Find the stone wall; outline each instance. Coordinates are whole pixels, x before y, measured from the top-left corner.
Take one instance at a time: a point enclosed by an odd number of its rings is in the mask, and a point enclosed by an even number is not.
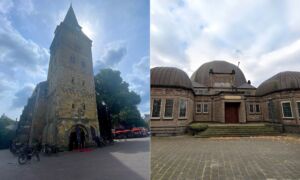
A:
[[[264,107],[263,109],[260,98],[258,98],[254,96],[248,96],[247,95],[245,104],[246,108],[245,106],[246,112],[246,118],[247,122],[261,122],[263,121],[263,117],[262,115],[264,111]],[[250,112],[250,105],[256,106],[254,105],[259,105],[260,110],[258,111],[260,112],[256,112],[256,110],[254,107],[254,112]]]
[[[263,112],[262,117],[264,121],[270,122],[281,123],[284,125],[300,125],[300,120],[298,110],[297,101],[300,101],[300,91],[283,91],[281,92],[277,92],[269,94],[260,98],[261,100],[261,105],[263,108]],[[293,117],[289,117],[289,118],[283,116],[282,103],[283,102],[290,102],[291,104],[291,108]],[[268,107],[268,103],[269,103],[273,104],[273,108],[272,117],[269,113]]]
[[[86,131],[86,139],[92,144],[91,131],[90,132],[91,125],[99,133],[99,128],[97,114],[95,90],[91,50],[91,41],[80,31],[74,31],[63,23],[62,23],[57,27],[55,37],[51,46],[51,54],[49,66],[48,80],[49,84],[49,89],[48,93],[49,101],[47,109],[47,126],[45,129],[46,133],[44,142],[58,144],[61,146],[67,146],[69,141],[70,129],[77,125],[81,125]],[[57,134],[54,137],[53,133]]]
[[[154,99],[158,98],[162,100],[161,104],[160,117],[158,118],[153,118],[151,115],[151,127],[171,126],[176,127],[185,126],[191,122],[193,121],[194,105],[194,99],[193,92],[190,90],[181,89],[177,88],[151,88],[151,107],[150,111],[152,116],[153,100]],[[174,99],[173,112],[173,117],[171,118],[166,118],[164,117],[165,101],[167,99]],[[179,118],[178,116],[179,112],[179,100],[182,99],[187,100],[187,114],[186,118]]]
[[[38,84],[35,90],[36,98],[36,99],[35,103],[33,107],[32,126],[30,134],[31,138],[30,137],[31,142],[37,142],[35,141],[42,142],[43,132],[45,126],[47,122],[46,120],[47,100],[47,91],[48,85],[46,81]]]

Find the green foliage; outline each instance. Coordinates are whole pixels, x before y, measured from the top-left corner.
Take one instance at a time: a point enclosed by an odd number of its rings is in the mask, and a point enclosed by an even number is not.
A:
[[[208,127],[208,125],[206,124],[198,123],[195,123],[191,124],[188,126],[189,132],[193,135],[197,134],[198,133],[207,129]]]
[[[103,100],[108,107],[112,115],[113,124],[116,125],[120,124],[126,127],[133,127],[146,126],[146,124],[141,117],[140,113],[137,108],[137,106],[141,101],[140,96],[134,92],[129,90],[129,84],[123,80],[121,76],[119,71],[114,70],[110,69],[103,69],[95,76],[95,80],[96,96],[97,104],[102,104]]]
[[[0,118],[0,149],[5,149],[9,147],[10,143],[13,139],[15,134],[15,129],[9,129],[8,127],[15,124],[15,123],[16,122],[11,119],[4,115],[3,114]]]

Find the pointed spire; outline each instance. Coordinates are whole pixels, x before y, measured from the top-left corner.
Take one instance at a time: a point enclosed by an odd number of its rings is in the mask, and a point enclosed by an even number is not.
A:
[[[69,25],[77,27],[81,27],[80,26],[78,23],[76,16],[72,7],[72,3],[71,3],[67,13],[65,17],[63,22]]]

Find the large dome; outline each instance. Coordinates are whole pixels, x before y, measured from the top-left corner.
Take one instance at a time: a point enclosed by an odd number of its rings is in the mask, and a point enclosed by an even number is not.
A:
[[[188,89],[192,89],[192,84],[187,74],[183,71],[177,68],[171,67],[156,67],[151,69],[151,86],[154,87],[176,87]]]
[[[261,96],[261,95],[265,95],[271,93],[285,90],[289,90],[300,89],[300,72],[291,71],[287,71],[285,72],[281,72],[277,74],[265,81],[257,88],[256,95]]]
[[[204,85],[209,86],[210,84],[209,79],[209,75],[210,71],[211,71],[215,73],[232,73],[234,69],[235,77],[235,79],[234,86],[238,87],[247,82],[243,73],[238,66],[235,65],[225,61],[213,61],[204,64],[197,69],[197,71],[195,71],[191,77],[191,80]]]

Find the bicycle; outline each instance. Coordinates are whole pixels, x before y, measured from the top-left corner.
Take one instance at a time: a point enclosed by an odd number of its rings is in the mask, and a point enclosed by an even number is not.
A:
[[[55,145],[53,145],[45,144],[43,149],[43,153],[46,155],[58,154],[57,153],[59,152],[59,148]]]
[[[25,164],[29,161],[31,161],[34,157],[36,161],[40,161],[39,152],[36,147],[31,147],[27,145],[23,148],[22,148],[19,154],[18,159],[18,163],[21,165]]]

